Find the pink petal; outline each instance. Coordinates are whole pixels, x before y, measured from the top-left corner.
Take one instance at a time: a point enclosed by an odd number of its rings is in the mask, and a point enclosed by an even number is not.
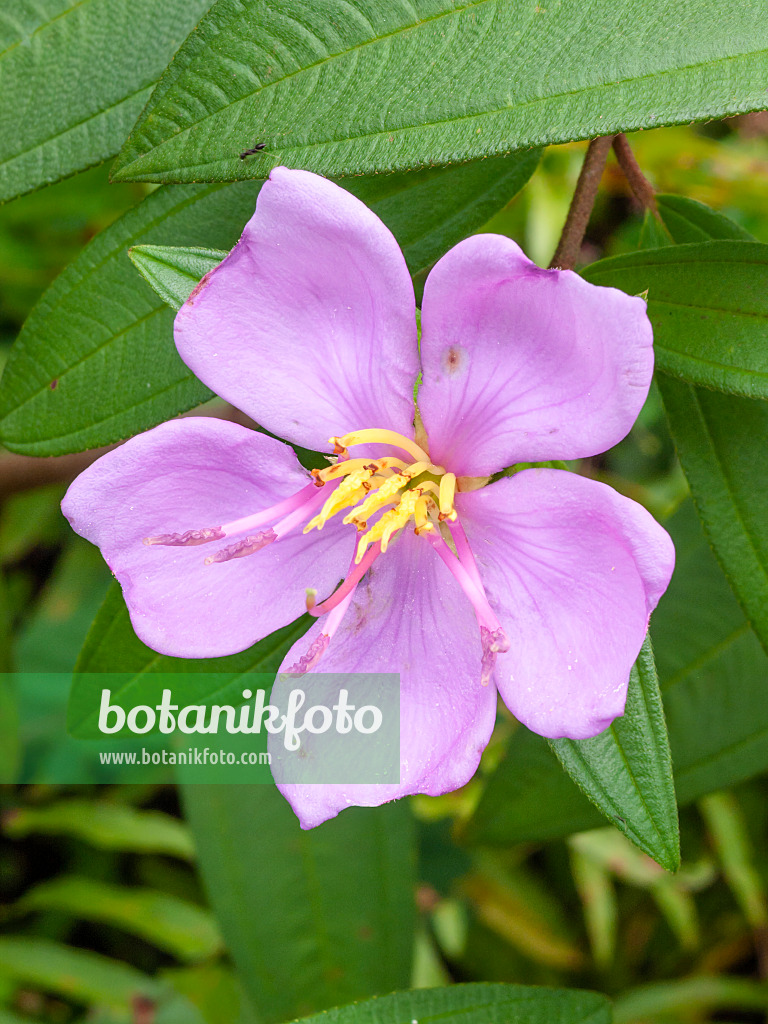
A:
[[[328,438],[366,427],[387,428],[413,437],[413,387],[418,371],[414,293],[406,263],[394,237],[374,213],[344,189],[313,173],[276,167],[259,193],[256,210],[231,254],[204,278],[178,313],[175,324],[175,341],[182,359],[205,384],[275,434],[314,450],[328,450]]]
[[[590,285],[571,271],[542,270],[534,265],[511,239],[483,233],[458,244],[437,263],[426,283],[423,300],[421,354],[424,372],[418,402],[429,437],[431,457],[457,474],[488,475],[518,462],[587,457],[610,448],[628,433],[648,393],[653,367],[652,335],[643,300],[614,289]]]
[[[643,507],[600,483],[558,470],[532,469],[504,478],[486,488],[458,496],[457,505],[491,603],[510,641],[510,651],[497,657],[495,680],[506,705],[529,729],[548,737],[586,738],[598,734],[623,712],[629,673],[645,637],[649,616],[668,584],[674,565],[674,549],[668,534]]]
[[[214,657],[240,652],[278,628],[292,622],[305,611],[305,587],[316,587],[321,597],[332,591],[346,570],[354,538],[335,521],[303,537],[301,530],[251,555],[218,564],[205,565],[205,558],[227,544],[226,540],[193,547],[146,546],[143,537],[214,527],[272,506],[307,485],[308,477],[288,445],[236,424],[211,418],[193,417],[168,422],[134,438],[100,458],[72,483],[61,506],[76,532],[98,545],[123,589],[135,631],[144,642],[161,653],[181,657]]]
[[[401,768],[400,784],[280,785],[305,829],[314,827],[349,805],[375,806],[411,793],[441,794],[461,787],[472,777],[495,724],[496,688],[480,685],[481,646],[473,609],[457,583],[426,542],[405,531],[378,560],[360,584],[344,620],[315,669],[319,673],[400,672]],[[294,665],[324,629],[322,618],[287,655],[282,671]],[[297,679],[297,684],[311,679],[311,673]],[[272,744],[281,742],[280,736],[269,739]]]

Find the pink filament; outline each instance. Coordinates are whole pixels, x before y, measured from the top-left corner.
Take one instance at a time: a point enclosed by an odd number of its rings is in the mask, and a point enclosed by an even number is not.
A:
[[[509,651],[509,642],[497,618],[489,604],[464,532],[462,527],[460,536],[475,572],[470,571],[464,564],[451,550],[443,538],[435,531],[427,532],[422,534],[430,543],[458,581],[472,604],[480,627],[482,650],[481,673],[481,683],[485,686],[489,682],[496,662],[496,654]]]
[[[340,625],[353,598],[355,587],[333,608],[329,614],[325,624],[325,630],[317,636],[309,648],[306,654],[302,656],[296,664],[286,670],[288,674],[303,674],[316,665],[327,649],[332,638]]]
[[[461,563],[470,575],[478,588],[483,590],[483,585],[476,562],[463,526],[458,518],[454,522],[448,521],[448,527],[455,545],[457,554]]]
[[[325,601],[308,609],[309,613],[313,616],[318,617],[333,610],[344,600],[351,597],[361,579],[381,553],[381,542],[375,542],[366,552],[359,564],[353,564],[348,575],[338,589]]]
[[[282,501],[263,511],[233,521],[220,527],[225,537],[251,530],[280,518],[301,507],[308,505],[312,507],[316,504],[320,504],[328,496],[328,492],[319,487],[313,482]],[[319,499],[312,503],[311,498]]]

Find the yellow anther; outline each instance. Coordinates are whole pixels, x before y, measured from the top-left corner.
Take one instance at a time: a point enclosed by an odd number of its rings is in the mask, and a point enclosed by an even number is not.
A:
[[[456,487],[456,476],[452,473],[446,473],[440,478],[439,493],[439,498],[440,514],[443,519],[447,518],[451,521],[455,521],[457,514],[453,505]]]
[[[345,476],[369,466],[372,467],[372,471],[380,471],[386,469],[396,469],[401,470],[406,467],[406,461],[392,457],[382,459],[358,458],[340,461],[322,470],[316,471],[317,476],[325,482]]]
[[[422,495],[417,491],[409,491],[404,494],[396,507],[386,512],[359,541],[355,560],[358,565],[361,560],[368,546],[381,539],[381,551],[386,552],[389,541],[394,533],[404,527],[414,513],[416,505]]]
[[[408,482],[409,478],[400,473],[396,473],[390,477],[384,480],[376,490],[372,490],[362,504],[356,508],[344,519],[344,523],[351,522],[353,518],[365,520],[379,509],[395,500],[400,489]]]
[[[429,519],[429,508],[428,499],[422,495],[417,500],[414,507],[415,529],[416,533],[427,532],[435,528]]]
[[[429,458],[426,452],[414,441],[394,431],[383,429],[364,429],[355,431],[338,438],[334,437],[329,439],[336,446],[344,449],[356,445],[370,443],[388,444],[397,447],[411,455],[417,461],[425,461],[429,464]]]
[[[364,467],[351,473],[343,479],[340,485],[326,501],[321,510],[304,528],[304,534],[314,528],[322,529],[326,521],[342,509],[356,504],[366,493],[364,485],[373,474],[373,469]]]

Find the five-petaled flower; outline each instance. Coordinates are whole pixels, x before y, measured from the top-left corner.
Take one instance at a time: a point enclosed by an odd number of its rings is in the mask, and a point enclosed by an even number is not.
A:
[[[184,418],[161,424],[102,457],[73,482],[62,505],[75,530],[99,546],[122,586],[136,632],[152,649],[195,659],[239,652],[310,609],[318,620],[286,657],[283,667],[294,672],[395,672],[401,675],[401,784],[283,786],[304,827],[312,827],[350,804],[372,805],[409,793],[441,794],[464,784],[473,774],[494,726],[497,690],[519,720],[543,736],[583,738],[598,734],[623,712],[630,669],[644,639],[650,613],[668,584],[675,556],[669,536],[642,507],[603,484],[559,469],[529,468],[489,483],[489,477],[515,464],[587,457],[606,450],[626,436],[644,402],[653,372],[652,334],[643,299],[587,283],[571,271],[541,270],[506,237],[483,233],[459,243],[438,262],[425,282],[419,349],[413,287],[401,250],[383,222],[348,192],[313,173],[274,169],[238,245],[194,290],[176,318],[175,339],[180,356],[201,380],[272,433],[309,449],[336,453],[327,468],[308,475],[287,443],[215,418]]]

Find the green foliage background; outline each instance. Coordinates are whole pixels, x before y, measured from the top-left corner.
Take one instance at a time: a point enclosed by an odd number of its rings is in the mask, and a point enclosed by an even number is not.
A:
[[[507,233],[543,266],[555,250],[585,150],[588,137],[627,129],[640,166],[657,189],[659,219],[642,210],[610,157],[579,259],[588,280],[648,294],[660,374],[635,428],[615,450],[572,467],[631,495],[664,522],[677,544],[677,568],[636,668],[629,714],[595,742],[546,744],[503,712],[477,777],[460,792],[369,810],[356,808],[306,834],[272,787],[175,787],[148,779],[132,785],[93,786],[84,760],[81,786],[0,785],[0,1024],[96,1022],[148,1024],[276,1024],[346,1004],[312,1020],[329,1024],[650,1022],[759,1021],[768,1016],[768,657],[768,125],[765,107],[766,21],[759,0],[655,2],[570,3],[419,0],[417,4],[296,0],[191,2],[41,0],[0,14],[0,234],[0,339],[6,368],[0,394],[0,778],[17,779],[31,762],[51,770],[82,755],[61,727],[71,695],[55,673],[127,670],[140,688],[154,672],[190,671],[189,664],[154,655],[132,635],[120,593],[98,553],[69,530],[58,509],[67,482],[85,463],[82,450],[112,443],[209,400],[208,413],[222,410],[179,360],[170,342],[173,309],[206,267],[206,250],[232,246],[269,168],[284,162],[333,175],[375,209],[402,243],[418,293],[431,263],[460,237],[477,230]],[[234,673],[275,668],[303,622],[216,667]],[[268,143],[264,156],[238,158],[258,137]]]

